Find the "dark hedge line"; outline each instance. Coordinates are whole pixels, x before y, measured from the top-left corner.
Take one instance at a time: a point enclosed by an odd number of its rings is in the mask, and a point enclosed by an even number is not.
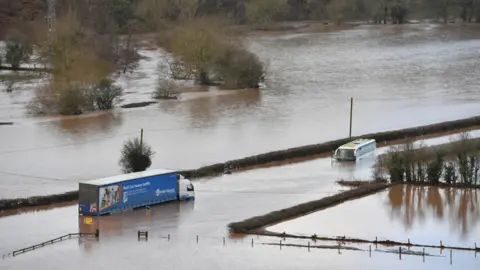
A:
[[[240,222],[229,223],[228,227],[232,233],[248,233],[254,230],[257,230],[286,220],[304,215],[323,209],[337,205],[347,201],[375,193],[386,188],[392,186],[389,184],[382,183],[378,184],[363,185],[357,188],[317,200],[301,204],[288,208],[276,211],[260,216],[253,217]]]
[[[239,169],[297,158],[329,153],[341,145],[359,137],[375,139],[377,143],[386,142],[413,137],[438,133],[460,129],[469,128],[480,125],[480,116],[457,120],[438,123],[429,125],[383,132],[368,134],[352,138],[345,138],[323,143],[270,152],[249,157],[206,166],[193,170],[181,171],[180,173],[190,179],[213,176],[224,173],[226,169]],[[13,209],[30,206],[38,206],[61,202],[73,201],[78,199],[78,191],[66,192],[68,193],[43,196],[38,196],[27,198],[0,200],[0,211],[9,209]]]

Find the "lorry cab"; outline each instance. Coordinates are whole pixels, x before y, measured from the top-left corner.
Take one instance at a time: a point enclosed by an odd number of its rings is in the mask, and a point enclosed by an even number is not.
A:
[[[184,178],[184,176],[180,174],[178,174],[179,178],[178,177],[179,191],[179,200],[194,200],[195,198],[195,194],[194,187],[192,183],[189,179]]]

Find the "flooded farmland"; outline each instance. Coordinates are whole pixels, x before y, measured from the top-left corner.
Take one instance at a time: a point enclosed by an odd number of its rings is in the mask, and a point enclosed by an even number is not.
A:
[[[0,92],[0,121],[14,121],[14,126],[0,126],[0,163],[1,181],[0,197],[24,196],[34,191],[39,194],[55,193],[68,188],[70,182],[113,175],[121,172],[118,165],[119,152],[125,140],[139,135],[141,127],[145,129],[145,139],[157,153],[153,160],[152,168],[166,168],[185,169],[274,150],[331,140],[348,136],[349,98],[354,97],[353,135],[407,127],[477,115],[480,111],[477,89],[479,68],[476,60],[480,51],[479,31],[474,27],[445,28],[435,25],[422,24],[397,27],[365,26],[346,31],[275,36],[253,36],[248,39],[248,46],[269,64],[266,86],[260,90],[224,91],[212,89],[207,92],[191,91],[182,95],[179,101],[169,100],[143,108],[119,109],[112,113],[88,115],[77,117],[26,117],[25,105],[31,100],[36,83],[27,84],[12,93]],[[156,68],[165,59],[158,50],[144,50],[139,69],[119,80],[126,90],[123,103],[150,100],[158,77],[165,75]]]
[[[251,36],[248,41],[248,46],[269,64],[266,86],[260,90],[224,91],[214,89],[184,93],[179,101],[163,101],[145,108],[129,109],[78,117],[26,117],[24,108],[32,96],[34,82],[13,93],[0,92],[0,121],[14,121],[14,126],[0,126],[0,198],[21,197],[76,189],[78,181],[120,173],[118,163],[120,149],[124,140],[138,135],[141,127],[145,129],[145,140],[157,151],[152,168],[189,168],[268,151],[330,140],[348,136],[349,97],[354,97],[353,134],[390,130],[477,115],[480,111],[478,94],[480,34],[474,27],[457,29],[421,24],[401,27],[364,26],[352,30],[329,33],[274,36]],[[173,269],[201,268],[264,269],[317,269],[321,266],[331,269],[378,268],[403,269],[407,267],[426,269],[475,269],[479,262],[472,253],[457,253],[451,266],[448,257],[428,258],[424,264],[421,257],[407,256],[400,261],[395,254],[374,253],[370,259],[367,252],[323,250],[309,252],[304,249],[262,246],[260,242],[271,242],[279,239],[255,239],[254,248],[250,244],[251,238],[228,238],[227,223],[330,195],[343,189],[333,183],[340,178],[369,178],[372,159],[356,166],[332,166],[328,157],[307,162],[244,172],[196,182],[196,201],[190,204],[158,205],[148,215],[142,210],[111,216],[94,223],[102,231],[100,241],[73,239],[13,258],[0,261],[0,269],[55,269],[67,265],[73,270],[87,267],[122,268],[138,266],[147,269],[157,269],[159,265]],[[320,235],[374,236],[416,241],[472,244],[479,236],[471,199],[468,206],[462,206],[462,194],[451,194],[451,202],[445,192],[403,190],[394,191],[393,204],[387,192],[344,204],[303,218],[328,213],[326,217],[311,221],[295,220],[288,226],[295,231],[311,230]],[[77,214],[77,204],[52,209],[0,217],[1,241],[0,254],[69,233],[92,230]],[[150,100],[158,75],[157,64],[163,59],[159,51],[144,49],[140,68],[120,81],[127,88],[123,103]],[[137,230],[148,230],[151,236],[148,242],[137,240]],[[459,211],[466,211],[465,221],[460,221]],[[222,237],[227,237],[226,247],[222,245]],[[170,233],[171,241],[165,239]]]
[[[409,239],[412,243],[434,245],[439,245],[440,241],[449,246],[474,247],[475,242],[480,243],[480,229],[478,225],[480,221],[480,205],[479,190],[413,186],[407,185],[403,186],[399,185],[393,187],[388,190],[356,200],[347,202],[332,208],[317,212],[294,220],[288,221],[269,227],[268,230],[307,235],[346,236],[372,240],[376,238],[405,242]]]
[[[334,183],[340,178],[368,179],[374,159],[366,159],[354,166],[332,165],[329,157],[278,167],[253,170],[209,179],[205,179],[195,182],[196,192],[196,201],[192,202],[172,203],[155,206],[149,213],[142,209],[94,219],[92,224],[86,224],[85,219],[78,216],[77,204],[59,206],[55,208],[0,217],[0,226],[3,230],[0,252],[2,254],[72,232],[92,232],[98,228],[101,233],[100,241],[73,239],[2,261],[11,269],[21,269],[30,265],[40,257],[61,255],[61,260],[45,264],[45,269],[63,261],[74,261],[89,258],[93,261],[101,261],[102,256],[111,256],[120,249],[131,250],[114,263],[125,266],[132,264],[132,258],[142,253],[149,254],[143,264],[147,269],[157,264],[148,261],[181,256],[190,256],[194,262],[206,268],[221,268],[223,264],[233,265],[233,269],[245,269],[250,267],[280,269],[292,269],[290,263],[296,255],[306,259],[302,266],[308,269],[316,269],[319,258],[323,258],[322,263],[335,269],[343,267],[351,267],[350,262],[345,264],[332,255],[345,256],[350,260],[366,265],[381,264],[389,265],[398,263],[399,267],[423,265],[421,256],[404,256],[400,264],[395,254],[375,251],[371,259],[366,251],[368,246],[359,247],[364,251],[342,251],[340,255],[336,250],[316,250],[309,253],[304,249],[284,247],[281,251],[276,246],[263,246],[262,243],[278,243],[278,238],[254,238],[254,248],[251,247],[251,237],[231,236],[226,229],[228,223],[334,194],[346,189]],[[446,257],[426,258],[426,269],[442,269],[452,267]],[[468,253],[457,253],[454,269],[470,269],[473,254]],[[261,266],[273,252],[281,252],[286,256],[285,263],[269,262],[267,266]],[[150,235],[148,242],[137,241],[137,230],[148,230]],[[424,141],[428,146],[448,141],[448,137]],[[371,211],[379,212],[384,210],[385,204],[370,205]],[[182,262],[178,265],[171,265],[175,269],[188,269],[187,262]],[[306,244],[305,241],[288,240],[284,243]],[[375,214],[362,212],[363,216],[370,216],[375,220]],[[377,154],[383,153],[387,148],[379,148]],[[427,251],[438,256],[438,250]],[[227,242],[225,248],[222,243],[224,236]],[[20,236],[15,232],[24,232],[24,236]],[[394,221],[402,224],[401,218]],[[198,234],[200,243],[195,243]],[[213,260],[217,256],[223,256],[218,260]],[[331,246],[336,243],[324,243]],[[340,214],[345,211],[339,208]]]

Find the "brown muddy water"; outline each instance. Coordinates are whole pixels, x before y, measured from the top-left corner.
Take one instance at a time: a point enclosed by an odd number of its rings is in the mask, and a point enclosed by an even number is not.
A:
[[[325,250],[308,252],[294,248],[282,248],[282,261],[270,260],[271,256],[278,257],[278,247],[260,246],[260,243],[278,243],[278,238],[254,238],[255,246],[251,248],[251,237],[230,237],[227,231],[227,224],[236,221],[334,194],[347,188],[336,185],[335,181],[341,178],[369,179],[374,158],[370,156],[355,166],[337,164],[332,166],[329,158],[320,159],[277,167],[253,170],[195,182],[196,190],[196,202],[171,203],[155,206],[148,214],[144,209],[93,219],[93,225],[85,224],[84,218],[77,215],[77,205],[56,208],[1,217],[0,222],[2,237],[0,244],[0,255],[71,232],[92,232],[97,228],[101,231],[100,241],[74,240],[47,247],[12,258],[0,262],[8,269],[21,269],[32,266],[40,259],[55,256],[59,259],[46,260],[39,269],[49,269],[58,267],[67,262],[86,261],[82,263],[72,263],[72,269],[83,269],[88,265],[99,265],[107,267],[106,258],[116,257],[109,265],[121,267],[133,267],[140,264],[148,269],[158,266],[158,259],[174,269],[190,269],[192,263],[203,269],[215,269],[229,267],[236,269],[290,269],[300,267],[310,269],[318,269],[319,260],[324,265],[334,269],[355,269],[353,261],[366,267],[381,264],[403,269],[406,265],[417,266],[423,265],[421,258],[405,257],[400,264],[394,254],[375,252],[371,259],[365,251],[344,251],[339,255],[337,251]],[[450,266],[447,258],[427,258],[427,269],[442,269]],[[468,266],[464,263],[473,258],[468,254],[458,253],[453,267]],[[148,242],[137,242],[137,230],[148,230],[150,235]],[[425,140],[427,146],[448,141],[449,137]],[[288,240],[287,243],[306,244],[304,241]],[[348,256],[348,262],[334,255]],[[377,154],[383,153],[386,149],[379,147]],[[177,259],[185,256],[189,257],[189,261]],[[296,258],[303,258],[301,264],[297,264]],[[371,208],[377,211],[383,206],[376,206]],[[368,250],[368,246],[360,246],[363,250]],[[169,243],[166,237],[170,234],[171,238]],[[144,259],[133,259],[142,255]],[[223,237],[227,239],[223,247]],[[199,244],[195,243],[198,234]],[[330,245],[336,243],[324,243]]]
[[[207,93],[184,93],[179,101],[163,101],[145,108],[118,109],[108,114],[66,118],[52,117],[25,117],[25,104],[32,99],[33,89],[41,80],[19,85],[14,93],[0,92],[0,121],[14,121],[14,126],[0,126],[0,197],[15,197],[33,193],[42,194],[57,192],[69,189],[69,182],[112,175],[120,172],[118,162],[120,149],[125,140],[139,135],[140,128],[145,128],[145,139],[157,153],[151,166],[184,169],[273,150],[325,141],[347,136],[348,132],[349,98],[355,97],[354,108],[353,135],[419,125],[480,114],[479,99],[477,93],[479,42],[480,31],[473,27],[444,28],[436,25],[421,24],[398,27],[394,26],[365,26],[345,31],[311,34],[306,33],[278,36],[254,36],[247,39],[248,46],[268,63],[268,80],[261,90],[228,91],[212,90]],[[156,67],[166,59],[160,51],[146,50],[141,52],[146,58],[135,73],[123,76],[120,80],[126,91],[123,103],[150,100],[157,78],[165,75],[164,70]]]
[[[440,245],[440,241],[449,246],[472,247],[480,242],[480,189],[459,189],[400,185],[392,187],[388,190],[353,201],[346,202],[338,206],[321,211],[299,218],[281,223],[267,228],[272,231],[306,235],[345,236],[374,240],[376,236],[380,241],[385,239],[404,242],[410,241],[415,244]]]
[[[0,197],[13,197],[60,192],[76,189],[78,180],[107,176],[119,173],[118,158],[123,141],[139,134],[140,127],[145,129],[145,139],[157,152],[152,167],[189,168],[273,150],[330,140],[348,135],[349,97],[355,97],[353,133],[360,134],[426,124],[476,115],[480,113],[477,91],[479,67],[476,60],[480,51],[479,30],[467,27],[454,30],[432,25],[413,25],[401,27],[366,26],[346,31],[318,34],[302,34],[248,38],[249,47],[269,64],[266,86],[258,91],[221,91],[213,89],[207,93],[196,92],[182,94],[180,101],[163,101],[156,105],[134,109],[119,109],[111,113],[69,118],[47,117],[25,117],[24,106],[32,98],[32,89],[38,81],[23,85],[23,90],[8,94],[0,91],[0,121],[15,121],[15,126],[0,126]],[[375,253],[371,259],[363,252],[318,251],[309,253],[303,249],[250,246],[245,238],[243,243],[228,239],[226,248],[222,244],[228,223],[329,195],[343,189],[333,183],[340,178],[369,178],[372,159],[353,167],[331,165],[328,158],[274,168],[260,169],[196,182],[198,200],[188,205],[163,205],[153,208],[149,216],[141,212],[129,212],[103,219],[96,223],[104,233],[98,242],[72,240],[0,262],[0,269],[54,269],[61,268],[84,269],[89,266],[104,268],[158,268],[159,264],[172,269],[216,269],[220,268],[245,269],[318,269],[320,265],[329,269],[390,268],[420,267],[424,269],[472,269],[473,255],[459,252],[451,267],[447,258],[431,259],[424,264],[421,258],[406,258],[400,262],[394,254]],[[0,254],[79,230],[88,230],[77,217],[77,205],[0,218]],[[149,100],[158,76],[165,76],[156,67],[164,59],[159,51],[141,51],[146,57],[137,71],[124,77],[119,81],[127,90],[123,103]],[[136,235],[139,229],[148,229],[151,235],[148,242],[137,242]],[[370,211],[386,211],[384,205],[376,206]],[[172,242],[169,246],[162,237],[171,234]],[[357,209],[364,219],[373,214]],[[200,244],[196,244],[195,236],[200,235]],[[355,228],[353,221],[343,223]],[[337,256],[347,255],[348,260]]]

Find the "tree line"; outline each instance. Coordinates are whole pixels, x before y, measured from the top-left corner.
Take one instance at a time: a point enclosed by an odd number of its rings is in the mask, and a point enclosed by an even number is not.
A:
[[[380,179],[388,178],[393,183],[415,183],[435,185],[445,184],[454,185],[477,186],[480,182],[480,144],[478,139],[474,139],[469,137],[468,133],[462,133],[452,142],[446,145],[427,147],[423,146],[415,147],[412,142],[408,142],[403,145],[391,147],[385,155],[380,155],[374,167],[374,179]]]
[[[88,0],[78,0],[75,5],[82,6],[84,10],[89,10],[90,15],[109,13],[116,19],[118,25],[122,26],[127,25],[127,20],[136,19],[143,30],[147,31],[167,26],[172,21],[182,20],[186,18],[209,16],[213,15],[227,18],[238,24],[263,24],[271,22],[296,21],[303,20],[328,21],[338,23],[354,20],[370,21],[376,23],[404,23],[407,18],[418,19],[428,18],[441,20],[445,22],[458,19],[464,22],[475,22],[480,21],[480,1],[476,0],[103,0],[95,1],[96,5]],[[105,27],[106,23],[101,21],[99,22],[91,22]],[[62,0],[64,6],[71,0]]]
[[[148,1],[114,0],[105,1],[61,0],[58,4],[58,15],[55,31],[49,33],[46,23],[42,21],[32,24],[17,24],[7,30],[5,37],[6,46],[2,48],[0,56],[12,70],[18,70],[24,64],[34,61],[49,71],[49,83],[38,88],[34,100],[27,106],[32,114],[55,114],[70,115],[86,113],[91,111],[112,109],[119,101],[124,89],[115,85],[115,75],[135,70],[141,57],[134,36],[140,33],[151,20],[161,17],[163,22],[149,32],[156,33],[159,46],[172,55],[174,60],[168,62],[170,77],[159,81],[159,85],[153,94],[154,99],[170,95],[171,79],[189,79],[203,85],[219,85],[224,88],[258,88],[264,74],[263,64],[256,55],[242,47],[241,36],[230,34],[226,26],[231,25],[231,21],[211,15],[197,16],[193,9],[179,9],[177,14],[170,10],[171,6],[163,12],[147,5],[169,4],[164,1]],[[183,1],[181,5],[186,5],[188,1]]]

